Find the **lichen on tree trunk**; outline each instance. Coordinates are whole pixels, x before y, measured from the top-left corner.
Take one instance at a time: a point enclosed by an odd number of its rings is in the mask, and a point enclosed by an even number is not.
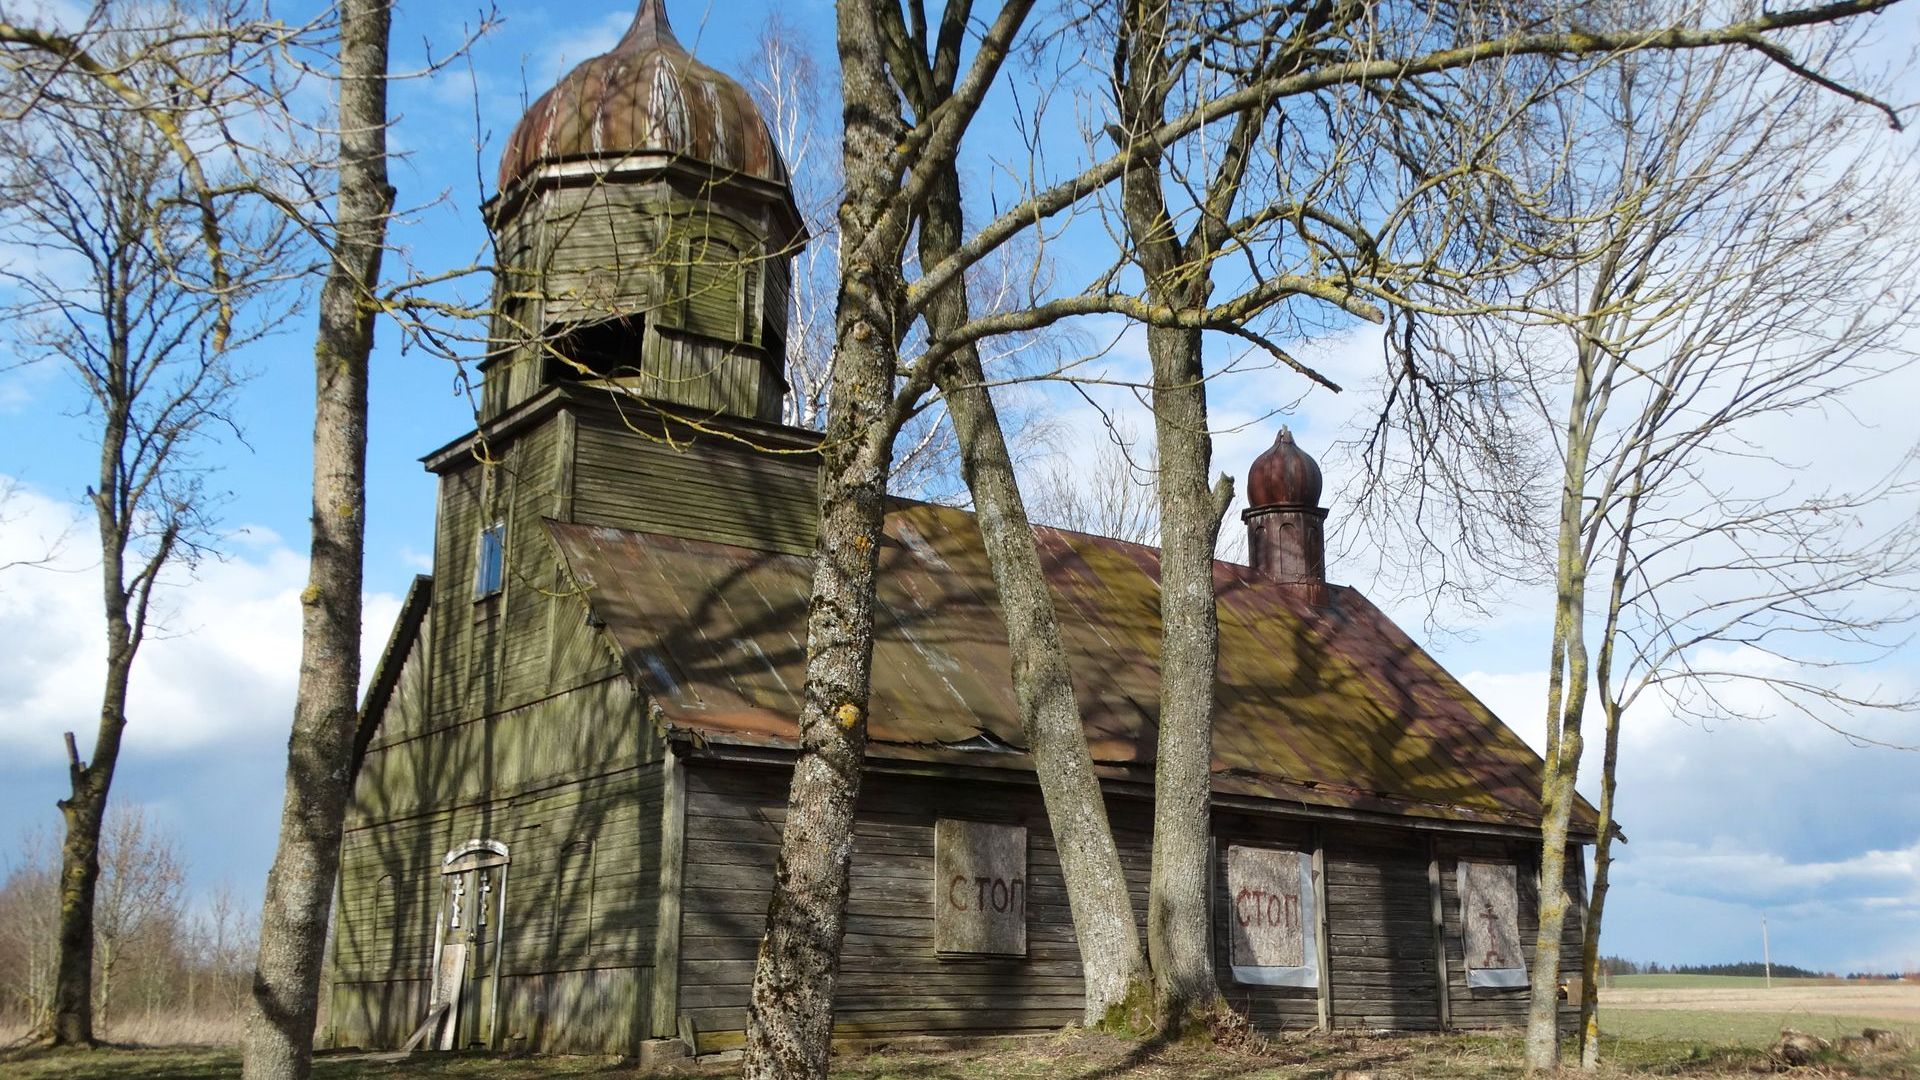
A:
[[[844,197],[840,212],[843,262],[819,495],[820,512],[808,618],[807,663],[796,759],[765,933],[758,954],[750,998],[744,1075],[755,1080],[795,1080],[826,1076],[839,955],[844,936],[856,807],[862,781],[872,660],[874,610],[887,474],[896,427],[890,419],[904,286],[899,274],[907,221],[892,201],[899,188],[887,158],[900,133],[870,5],[854,1],[838,8],[838,46],[842,64]]]

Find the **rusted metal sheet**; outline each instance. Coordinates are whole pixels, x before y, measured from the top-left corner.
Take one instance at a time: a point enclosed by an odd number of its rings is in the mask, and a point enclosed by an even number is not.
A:
[[[1215,791],[1292,803],[1504,825],[1537,826],[1539,757],[1360,593],[1334,585],[1320,607],[1236,564],[1215,564],[1220,618],[1220,681],[1214,739]],[[810,559],[654,534],[549,522],[552,537],[630,673],[654,698],[670,724],[716,741],[779,746],[793,744],[804,674]],[[870,715],[870,754],[930,762],[1030,770],[1010,676],[1010,658],[986,556],[969,513],[930,505],[903,505],[889,515],[883,544]],[[1157,747],[1159,635],[1158,552],[1148,546],[1036,527],[1042,560],[1053,589],[1090,745],[1106,776],[1144,774]],[[1581,805],[1575,827],[1591,828],[1592,810]]]
[[[531,106],[506,143],[498,176],[502,191],[539,163],[654,152],[669,153],[784,186],[788,181],[786,170],[767,125],[744,87],[691,57],[672,34],[660,0],[643,0],[630,29],[610,52],[581,63]]]
[[[1318,507],[1323,485],[1322,474],[1317,462],[1294,442],[1289,428],[1283,426],[1277,434],[1273,445],[1254,460],[1249,469],[1247,480],[1248,505],[1253,508],[1276,506]]]

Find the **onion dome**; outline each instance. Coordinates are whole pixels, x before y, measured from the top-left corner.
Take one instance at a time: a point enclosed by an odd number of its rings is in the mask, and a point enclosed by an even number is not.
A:
[[[1279,506],[1318,507],[1322,491],[1322,474],[1316,460],[1296,445],[1289,429],[1283,425],[1271,447],[1254,460],[1249,470],[1247,486],[1249,508]]]
[[[499,180],[502,191],[543,163],[600,158],[618,158],[640,153],[671,154],[785,187],[789,178],[768,126],[747,91],[738,83],[694,59],[672,34],[661,0],[642,0],[632,24],[612,51],[581,63],[532,105],[511,134],[502,157]]]

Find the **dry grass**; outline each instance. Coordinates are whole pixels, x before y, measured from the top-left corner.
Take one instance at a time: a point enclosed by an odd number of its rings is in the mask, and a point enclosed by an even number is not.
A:
[[[238,1045],[244,1021],[239,1013],[217,1015],[156,1013],[139,1015],[110,1023],[101,1035],[102,1041],[111,1045],[129,1048],[201,1047],[218,1048]],[[16,1047],[28,1041],[32,1033],[22,1022],[10,1019],[0,1021],[0,1047]]]
[[[1738,1012],[1790,1017],[1828,1015],[1877,1018],[1893,1025],[1920,1025],[1920,983],[1781,982],[1769,989],[1742,981],[1727,985],[1697,983],[1682,987],[1617,987],[1601,991],[1603,1007],[1619,1010],[1664,1010]]]
[[[1243,1051],[1139,1044],[1106,1036],[1073,1032],[1037,1038],[986,1040],[958,1049],[906,1043],[836,1059],[835,1080],[1333,1080],[1340,1078],[1447,1080],[1523,1076],[1519,1034],[1410,1036],[1306,1035],[1274,1039]],[[1872,1025],[1907,1033],[1909,1048],[1860,1060],[1834,1060],[1799,1075],[1920,1079],[1920,1019],[1903,1020],[1920,1000],[1920,987],[1780,986],[1769,992],[1738,986],[1610,992],[1605,999],[1604,1067],[1595,1080],[1655,1076],[1726,1080],[1777,1071],[1766,1050],[1785,1025],[1830,1038]],[[134,1021],[112,1033],[124,1046],[89,1052],[0,1052],[0,1076],[10,1080],[225,1080],[238,1077],[238,1021],[168,1017]],[[737,1075],[737,1063],[709,1061],[649,1072],[614,1059],[571,1057],[502,1057],[474,1054],[341,1054],[323,1054],[316,1063],[315,1080],[424,1080],[441,1077],[475,1080],[529,1080],[581,1076],[719,1078]]]

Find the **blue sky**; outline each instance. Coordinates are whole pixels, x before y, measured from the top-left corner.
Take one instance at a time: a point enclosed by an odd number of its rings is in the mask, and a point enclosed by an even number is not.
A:
[[[1610,908],[1608,951],[1671,963],[1755,958],[1761,914],[1771,919],[1775,958],[1817,968],[1920,965],[1920,758],[1858,747],[1793,718],[1707,730],[1652,711],[1631,721],[1623,753],[1621,813],[1628,835]],[[167,589],[165,628],[137,669],[131,725],[115,798],[144,805],[179,836],[200,888],[224,879],[256,898],[274,840],[297,648],[309,478],[311,314],[302,315],[250,356],[260,373],[241,403],[247,446],[223,450],[219,484],[230,491],[228,556]],[[0,474],[20,485],[0,530],[0,562],[34,553],[77,522],[57,571],[12,569],[0,579],[0,817],[0,852],[27,828],[55,829],[64,780],[59,731],[91,732],[98,664],[97,603],[78,502],[92,457],[71,381],[52,369],[0,373]],[[470,263],[484,243],[477,208],[503,139],[527,97],[617,38],[633,10],[625,3],[544,4],[502,0],[503,25],[474,49],[473,64],[396,88],[395,181],[412,213],[395,231],[410,263],[425,270]],[[450,363],[402,345],[392,326],[382,326],[374,369],[368,520],[368,649],[379,648],[411,576],[428,570],[435,490],[416,459],[472,426],[470,411]],[[1351,393],[1304,393],[1298,380],[1263,367],[1216,384],[1216,467],[1240,476],[1283,418],[1307,449],[1325,453],[1366,409],[1365,378],[1378,365],[1378,337],[1360,330],[1319,340],[1311,352]],[[1542,595],[1515,592],[1487,619],[1450,621],[1442,635],[1423,634],[1421,605],[1374,588],[1363,557],[1335,558],[1331,576],[1374,593],[1527,739],[1540,742],[1547,626]],[[1903,378],[1846,416],[1773,436],[1801,447],[1809,471],[1884,457],[1913,439],[1907,404],[1920,398],[1920,378]],[[739,71],[770,5],[668,0],[680,39],[715,67]],[[396,68],[420,65],[426,40],[443,50],[476,15],[462,3],[407,3],[398,9]],[[1100,420],[1078,397],[1031,390],[1063,431],[1094,437]],[[824,2],[781,5],[780,12],[823,53],[832,39]],[[1122,374],[1140,361],[1139,336],[1103,322],[1088,336],[1115,340],[1103,369]],[[1913,719],[1859,720],[1890,742],[1920,742]],[[1915,41],[1914,13],[1897,9],[1885,22],[1892,39]],[[997,148],[991,143],[969,162],[970,175],[991,186]],[[1345,466],[1328,455],[1330,508],[1338,519]],[[1897,680],[1920,654],[1910,647],[1873,677]],[[1120,395],[1095,396],[1125,412]],[[994,132],[1017,151],[1015,132]]]

